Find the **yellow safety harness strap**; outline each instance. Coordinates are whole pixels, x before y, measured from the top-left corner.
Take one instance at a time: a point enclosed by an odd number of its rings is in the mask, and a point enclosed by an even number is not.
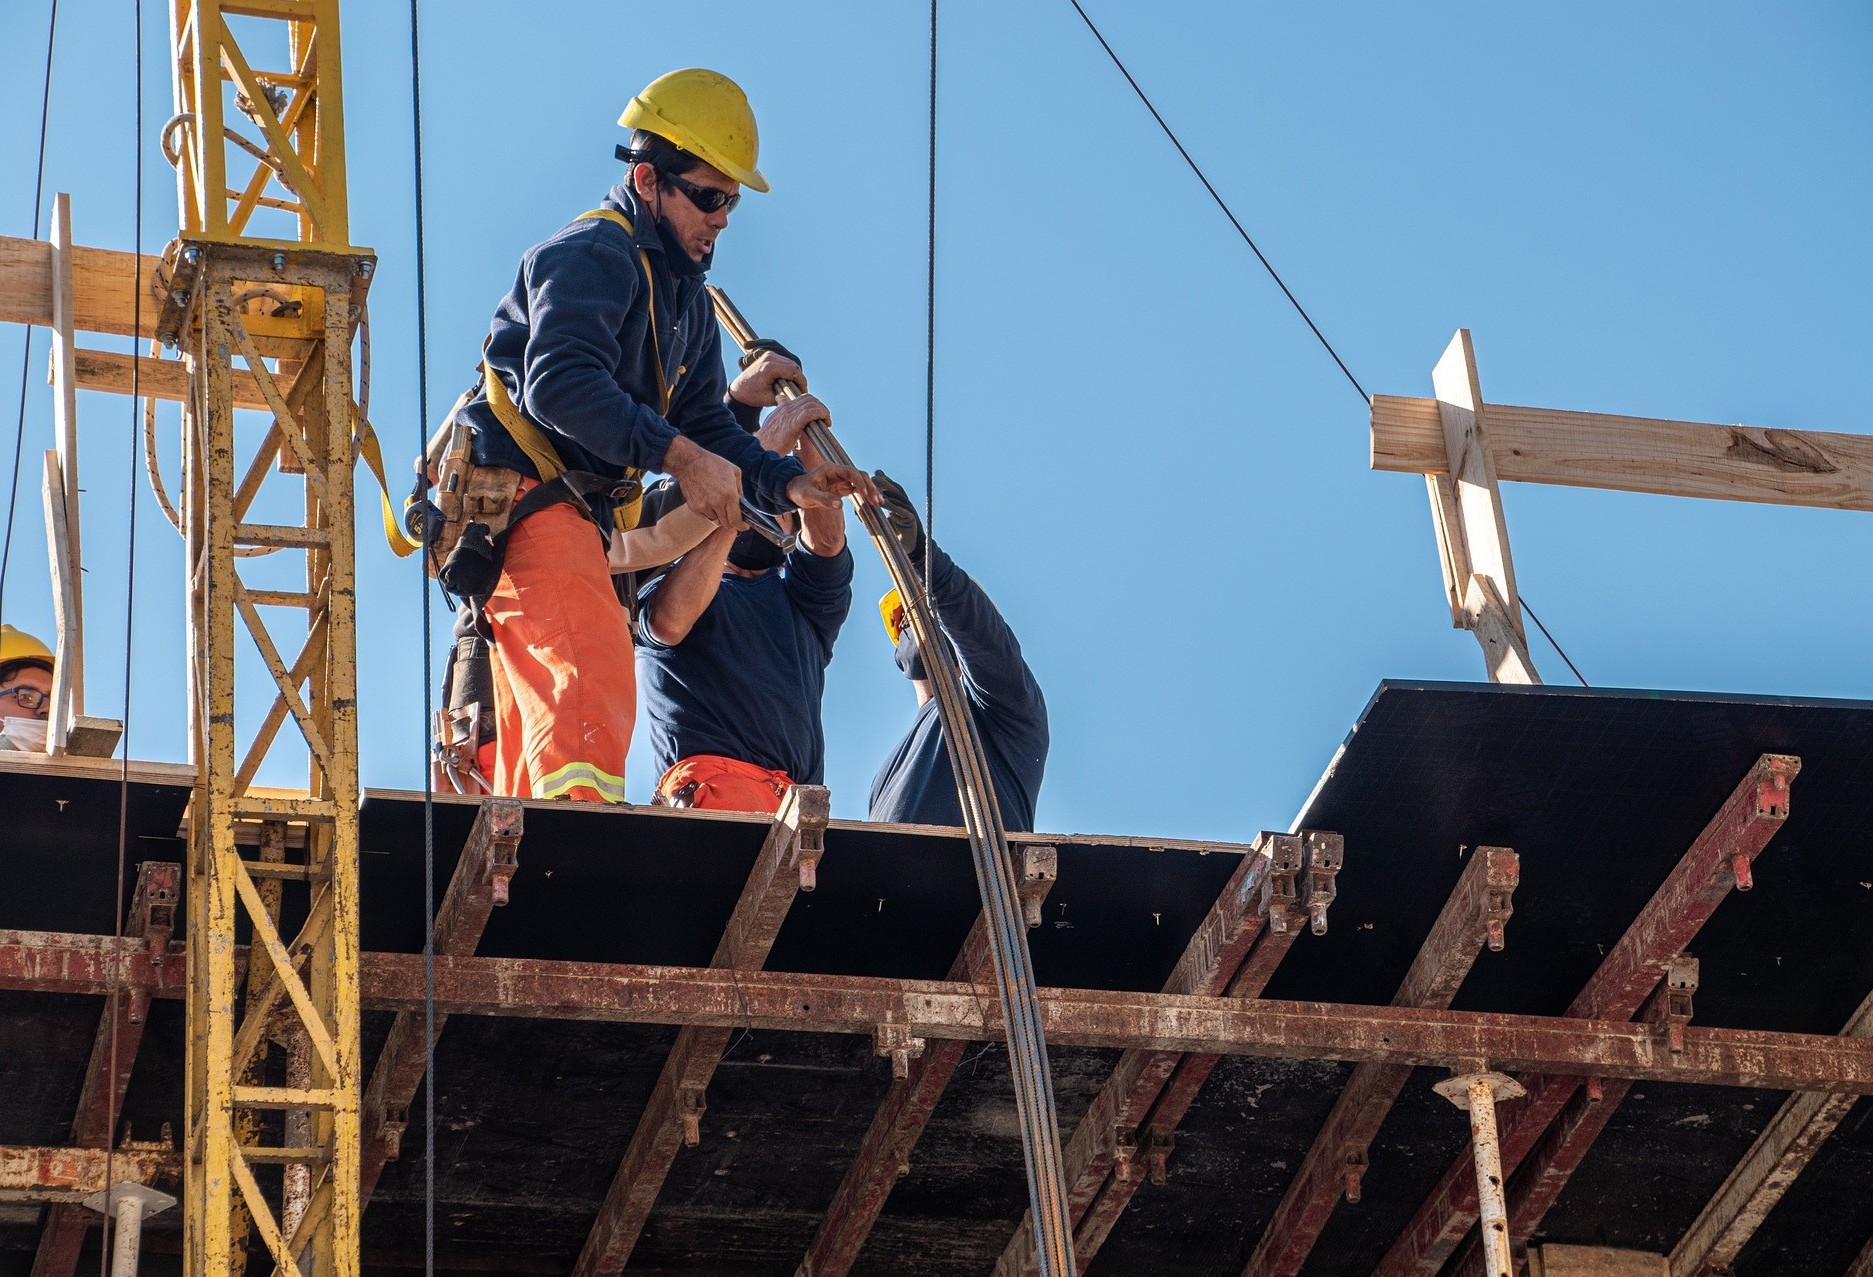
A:
[[[379,441],[368,421],[358,416],[354,405],[354,437],[360,452],[380,490],[381,514],[386,541],[394,555],[403,558],[422,548],[421,543],[409,536],[398,516],[390,494]],[[406,507],[412,502],[406,498]]]

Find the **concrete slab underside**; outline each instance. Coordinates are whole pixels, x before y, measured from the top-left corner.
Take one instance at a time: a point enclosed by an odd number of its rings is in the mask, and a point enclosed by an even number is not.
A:
[[[1454,1004],[1460,1009],[1558,1014],[1751,762],[1766,751],[1802,757],[1789,821],[1757,862],[1755,890],[1727,899],[1700,936],[1699,1025],[1833,1033],[1873,985],[1873,849],[1873,706],[1859,703],[1389,683],[1375,697],[1296,824],[1343,833],[1348,853],[1328,936],[1301,938],[1267,989],[1276,998],[1385,1004],[1462,868],[1464,849],[1486,843],[1516,848],[1523,867],[1505,952],[1483,955]],[[567,1272],[676,1030],[669,1027],[460,1018],[449,1023],[437,1052],[437,1227],[442,1271]],[[701,1146],[680,1152],[629,1271],[664,1274],[792,1274],[889,1080],[866,1039],[753,1031],[735,1039],[710,1090]],[[497,956],[705,965],[761,842],[761,823],[530,807],[510,906],[495,912],[479,952]],[[1093,1273],[1237,1274],[1349,1070],[1344,1064],[1224,1058],[1181,1129],[1165,1186],[1144,1185],[1095,1262]],[[961,839],[834,826],[815,892],[798,900],[767,965],[775,970],[942,979],[976,913],[974,881]],[[1543,1225],[1550,1240],[1668,1250],[1780,1103],[1780,1093],[1639,1084]],[[970,1050],[853,1271],[981,1274],[991,1266],[1027,1204],[1005,1059],[996,1046]],[[1231,852],[1113,843],[1062,844],[1059,879],[1032,945],[1043,985],[1156,989],[1236,862]],[[0,849],[0,928],[109,933],[116,878],[116,784],[5,773],[0,791],[23,831]],[[1337,1209],[1306,1271],[1365,1274],[1465,1142],[1465,1129],[1419,1070],[1373,1146],[1361,1203]],[[1738,1275],[1842,1271],[1864,1241],[1863,1186],[1873,1180],[1873,1106],[1861,1102],[1738,1260]],[[97,1000],[0,992],[0,1144],[62,1141],[97,1024]],[[421,799],[373,794],[365,805],[364,948],[415,952],[423,932]],[[366,1216],[367,1272],[422,1265],[421,1102]],[[181,1121],[181,1006],[155,1004],[124,1111],[138,1139]],[[181,859],[173,835],[187,792],[148,783],[132,786],[130,859]],[[1101,1084],[1116,1052],[1055,1049],[1056,1085],[1067,1131]],[[0,1277],[29,1268],[37,1227],[14,1214],[0,1219]],[[473,811],[437,804],[438,893],[446,883]],[[172,1262],[174,1215],[151,1221],[148,1272]],[[364,1057],[374,1058],[390,1017],[369,1014]]]

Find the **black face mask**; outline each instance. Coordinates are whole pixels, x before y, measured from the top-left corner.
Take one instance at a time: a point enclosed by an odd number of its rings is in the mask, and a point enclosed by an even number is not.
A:
[[[749,571],[763,572],[779,567],[784,561],[785,556],[780,548],[751,529],[741,532],[737,535],[727,556],[728,562],[738,568]]]
[[[899,668],[907,677],[914,681],[927,681],[928,675],[914,637],[907,624],[895,647],[894,657]]]
[[[682,245],[667,217],[658,217],[656,227],[666,259],[673,273],[677,275],[692,275],[706,272],[712,260],[713,252],[699,262],[692,258]],[[678,194],[673,198],[682,198]]]

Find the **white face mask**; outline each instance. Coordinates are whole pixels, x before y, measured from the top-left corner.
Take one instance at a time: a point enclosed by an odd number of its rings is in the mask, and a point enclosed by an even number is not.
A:
[[[47,746],[47,721],[38,718],[29,719],[8,717],[0,720],[0,728],[9,743],[17,750],[43,752]]]

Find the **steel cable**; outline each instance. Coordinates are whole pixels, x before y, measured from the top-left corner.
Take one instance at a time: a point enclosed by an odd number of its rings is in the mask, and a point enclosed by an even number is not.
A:
[[[1029,1189],[1037,1258],[1042,1277],[1074,1277],[1076,1270],[1058,1122],[1024,919],[994,787],[976,726],[917,572],[878,508],[855,502],[859,517],[905,603],[907,617],[935,691],[983,905],[991,957],[997,974]],[[743,350],[756,334],[722,291],[710,285],[717,316]],[[851,459],[823,421],[807,426],[807,438],[829,461],[850,466]],[[799,390],[787,381],[776,387],[783,399],[794,399]]]
[[[3,544],[0,542],[0,616],[4,616],[4,600],[12,537],[15,523],[19,479],[23,454],[24,422],[30,376],[32,328],[28,326],[23,339],[15,444]],[[42,211],[50,93],[58,15],[58,0],[51,0],[42,80],[41,113],[39,124],[32,224],[28,238],[37,238]]]

